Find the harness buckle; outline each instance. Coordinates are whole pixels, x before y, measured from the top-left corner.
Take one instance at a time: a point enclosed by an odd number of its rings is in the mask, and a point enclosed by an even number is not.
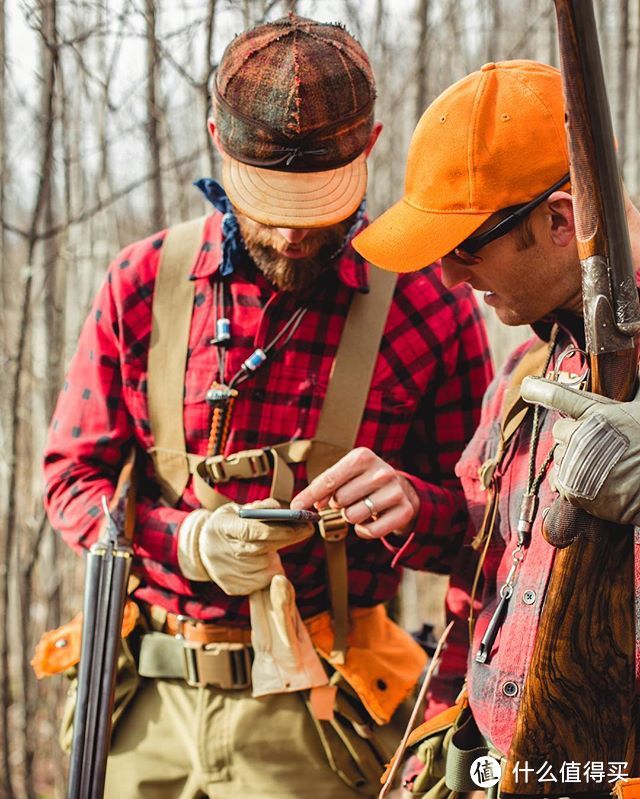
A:
[[[320,533],[323,539],[330,542],[340,541],[346,538],[349,529],[349,525],[343,517],[340,510],[329,508],[318,511],[321,517],[318,525]]]
[[[269,448],[240,451],[229,456],[219,455],[207,457],[197,468],[202,477],[214,484],[227,482],[232,479],[251,479],[265,476],[271,473],[272,465]]]

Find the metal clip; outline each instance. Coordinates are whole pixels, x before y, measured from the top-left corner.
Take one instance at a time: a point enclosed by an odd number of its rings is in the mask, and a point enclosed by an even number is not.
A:
[[[571,346],[565,349],[559,356],[553,370],[549,375],[549,379],[562,384],[562,385],[580,390],[584,390],[587,386],[590,375],[589,358],[588,354],[580,348]],[[584,372],[580,375],[561,371],[562,362],[567,358],[577,354],[581,355],[585,362],[585,367]]]

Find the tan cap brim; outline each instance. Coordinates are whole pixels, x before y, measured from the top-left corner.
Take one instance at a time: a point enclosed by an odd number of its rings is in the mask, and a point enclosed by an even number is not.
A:
[[[433,263],[456,247],[490,217],[492,212],[473,213],[467,212],[435,212],[418,209],[403,198],[385,212],[353,239],[352,245],[366,260],[386,270],[396,272],[413,272]]]
[[[364,154],[344,166],[332,170],[309,173],[284,172],[247,165],[224,154],[223,159],[223,184],[229,200],[244,214],[254,220],[274,227],[303,228],[325,227],[344,220],[357,210],[365,194],[367,182],[366,158]]]

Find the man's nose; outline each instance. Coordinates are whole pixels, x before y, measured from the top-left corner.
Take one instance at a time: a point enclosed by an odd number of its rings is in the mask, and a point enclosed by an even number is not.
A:
[[[451,289],[458,285],[469,281],[471,274],[468,268],[445,257],[441,261],[441,278],[442,282],[446,288]]]
[[[310,231],[310,229],[300,228],[293,229],[287,228],[277,228],[278,231],[289,244],[299,244],[306,238]]]

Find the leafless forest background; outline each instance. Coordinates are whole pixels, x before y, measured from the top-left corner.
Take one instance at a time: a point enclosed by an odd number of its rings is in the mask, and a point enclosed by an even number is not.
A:
[[[0,798],[8,799],[63,796],[65,763],[55,743],[64,679],[36,683],[28,663],[41,631],[55,627],[78,612],[81,564],[59,541],[43,516],[39,462],[48,420],[81,324],[110,259],[126,243],[169,224],[203,213],[203,202],[190,183],[200,175],[218,175],[218,166],[206,134],[207,84],[227,41],[246,26],[293,10],[322,20],[340,20],[359,37],[371,55],[378,81],[378,115],[386,127],[373,156],[368,208],[375,215],[400,196],[409,135],[422,111],[443,88],[486,61],[523,57],[557,63],[555,18],[550,0],[261,0],[0,0],[0,355],[3,378],[0,393]],[[620,157],[631,196],[640,192],[640,139],[637,124],[640,96],[640,0],[598,0],[597,9]],[[424,581],[410,575],[404,586],[403,619],[415,628],[430,609]],[[488,319],[496,362],[527,332],[502,329]]]

